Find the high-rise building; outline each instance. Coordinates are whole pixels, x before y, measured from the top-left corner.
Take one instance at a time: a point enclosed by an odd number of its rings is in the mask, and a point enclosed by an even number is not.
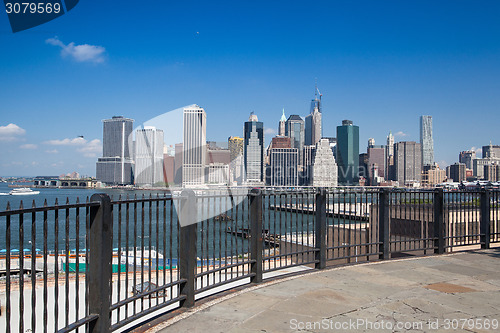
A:
[[[136,131],[135,156],[135,185],[142,186],[148,185],[152,186],[156,184],[164,182],[163,171],[163,159],[164,137],[164,131],[151,126],[148,126]]]
[[[163,173],[164,181],[167,186],[173,185],[174,183],[175,175],[174,177],[175,163],[175,157],[164,153],[163,158]]]
[[[412,141],[410,142],[399,142],[394,145],[395,167],[396,180],[402,186],[410,184],[421,183],[421,175],[422,165],[421,160],[422,156],[421,149],[421,144]]]
[[[359,127],[354,125],[351,120],[342,120],[342,126],[337,126],[337,155],[336,153],[339,176],[339,183],[345,185],[356,185],[359,180]]]
[[[230,169],[228,164],[218,163],[210,163],[206,168],[206,183],[213,185],[230,185]]]
[[[243,154],[243,142],[244,142],[243,138],[232,136],[228,138],[228,148],[230,151],[230,159],[233,160],[238,156]]]
[[[285,136],[286,129],[286,121],[287,119],[285,115],[285,111],[283,107],[283,112],[279,123],[278,134],[278,136]]]
[[[330,147],[330,143],[328,139],[321,139],[316,145],[315,155],[313,164],[312,169],[312,185],[316,187],[333,187],[337,186],[338,182],[338,168],[334,157]]]
[[[496,182],[500,181],[500,165],[498,164],[492,164],[488,165],[484,165],[484,179],[488,181],[495,182]]]
[[[244,167],[245,183],[257,183],[262,184],[264,180],[264,138],[263,123],[258,121],[258,117],[252,112],[248,120],[244,125]]]
[[[421,159],[422,161],[422,165],[433,165],[434,161],[433,129],[432,120],[432,116],[426,115],[420,116],[420,142],[422,149],[422,155]]]
[[[99,158],[96,164],[96,179],[107,184],[120,184],[118,185],[132,184],[133,178],[133,161],[132,156],[133,148],[132,140],[133,120],[119,116],[115,116],[110,119],[103,120],[103,157]]]
[[[183,143],[179,143],[175,144],[174,165],[174,183],[177,185],[182,185],[182,174],[183,154],[184,154],[183,149],[184,146]]]
[[[182,177],[182,182],[183,186],[195,186],[204,184],[205,180],[206,152],[206,114],[203,108],[201,108],[197,105],[191,105],[191,106],[184,108],[183,114],[184,118],[183,137],[183,154]]]
[[[496,145],[492,145],[490,141],[490,144],[487,146],[483,146],[482,149],[482,157],[485,158],[496,158],[500,159],[500,146]]]
[[[311,145],[309,146],[304,146],[303,151],[302,158],[302,162],[303,168],[301,174],[299,175],[300,179],[299,180],[299,184],[303,186],[307,186],[312,185],[312,168],[315,156],[316,148],[316,146]]]
[[[388,180],[392,179],[393,180],[395,179],[394,156],[394,135],[393,137],[391,130],[388,136],[387,135],[386,162],[385,179]]]
[[[455,182],[459,182],[466,181],[466,165],[462,163],[456,163],[452,165],[450,165],[450,178]]]
[[[459,153],[459,162],[465,164],[467,169],[473,170],[473,160],[476,159],[476,152],[474,151],[463,151]]]
[[[321,100],[322,94],[320,94],[318,89],[316,85],[315,92],[315,98],[311,102],[311,108],[310,115],[306,116],[305,123],[305,132],[304,145],[315,145],[322,137],[322,119]]]
[[[373,141],[373,144],[369,147],[367,152],[368,156],[368,172],[367,172],[370,185],[375,185],[375,179],[377,179],[377,183],[379,183],[385,178],[386,166],[386,147],[380,145],[376,146]]]
[[[272,148],[270,155],[270,181],[269,185],[274,186],[284,186],[289,187],[294,186],[298,186],[298,150],[295,148]]]
[[[297,149],[299,153],[299,164],[301,163],[302,153],[303,148],[304,144],[304,137],[305,133],[304,126],[304,120],[300,116],[296,115],[290,115],[285,124],[285,135],[291,139],[291,147]]]

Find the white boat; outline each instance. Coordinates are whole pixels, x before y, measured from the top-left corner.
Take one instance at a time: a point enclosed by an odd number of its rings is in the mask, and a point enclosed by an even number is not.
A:
[[[40,191],[33,191],[32,189],[28,188],[16,188],[9,192],[9,195],[36,195],[40,193]]]

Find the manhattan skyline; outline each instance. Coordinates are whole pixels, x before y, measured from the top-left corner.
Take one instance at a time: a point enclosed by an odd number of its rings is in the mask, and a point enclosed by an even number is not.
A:
[[[287,115],[296,114],[304,118],[309,113],[316,79],[322,95],[323,137],[333,137],[342,120],[350,119],[360,127],[360,153],[365,151],[368,138],[375,138],[376,144],[383,144],[391,130],[397,141],[419,141],[419,116],[432,114],[435,161],[442,167],[455,162],[460,151],[500,142],[497,126],[499,120],[500,56],[500,4],[493,1],[482,2],[480,6],[472,2],[414,3],[387,2],[382,5],[371,3],[318,2],[314,7],[305,3],[229,3],[219,6],[209,3],[157,4],[157,10],[131,6],[133,2],[124,1],[119,8],[110,4],[83,3],[59,19],[21,33],[12,34],[5,13],[0,13],[0,41],[4,47],[0,56],[0,113],[0,176],[56,175],[73,171],[95,176],[95,162],[102,152],[102,120],[118,115],[134,119],[139,125],[159,115],[182,106],[196,103],[207,111],[207,140],[226,141],[229,136],[242,136],[244,123],[252,110],[264,124],[266,146],[275,134],[283,107]],[[181,22],[194,22],[189,28]]]

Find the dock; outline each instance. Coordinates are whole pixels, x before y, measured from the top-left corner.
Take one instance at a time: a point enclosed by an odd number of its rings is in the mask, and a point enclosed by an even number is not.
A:
[[[337,218],[344,219],[348,219],[362,221],[369,221],[371,203],[335,203],[331,204],[328,204],[326,211],[327,216]],[[309,214],[314,214],[315,212],[313,205],[293,204],[282,204],[280,205],[271,205],[268,207],[272,210],[292,212],[296,213]]]

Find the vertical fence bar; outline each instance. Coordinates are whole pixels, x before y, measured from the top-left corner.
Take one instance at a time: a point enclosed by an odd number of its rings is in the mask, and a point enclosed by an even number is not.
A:
[[[315,269],[324,269],[326,266],[327,253],[326,252],[327,245],[326,242],[326,207],[327,203],[326,198],[326,188],[318,188],[315,199],[316,206],[315,221],[315,246],[316,250],[315,255]]]
[[[92,202],[99,202],[100,206],[93,206],[90,208],[89,253],[89,260],[88,265],[89,269],[87,278],[89,291],[89,313],[100,316],[89,324],[89,332],[94,333],[99,333],[110,332],[111,318],[111,313],[110,309],[111,301],[109,296],[111,291],[112,265],[112,222],[111,199],[105,194],[93,194],[90,200]]]
[[[481,192],[480,209],[481,214],[480,217],[480,225],[481,249],[490,249],[490,211],[491,191],[485,190]]]
[[[250,196],[250,218],[251,246],[251,258],[256,261],[251,263],[251,273],[256,274],[250,278],[252,283],[258,283],[262,282],[263,239],[262,214],[262,191],[259,189],[252,189]]]
[[[193,190],[186,189],[182,191],[180,221],[179,254],[179,266],[180,278],[187,280],[180,284],[180,295],[187,297],[179,303],[181,307],[190,307],[194,306],[195,299],[196,267],[197,242],[196,221],[196,197]]]
[[[433,203],[434,211],[433,215],[434,219],[433,218],[434,224],[434,253],[439,254],[443,254],[445,249],[444,219],[444,194],[442,188],[437,188],[434,192]]]
[[[390,194],[389,190],[384,188],[379,192],[378,211],[379,244],[379,259],[390,259],[390,232],[389,213],[390,215],[389,206],[389,199]]]

